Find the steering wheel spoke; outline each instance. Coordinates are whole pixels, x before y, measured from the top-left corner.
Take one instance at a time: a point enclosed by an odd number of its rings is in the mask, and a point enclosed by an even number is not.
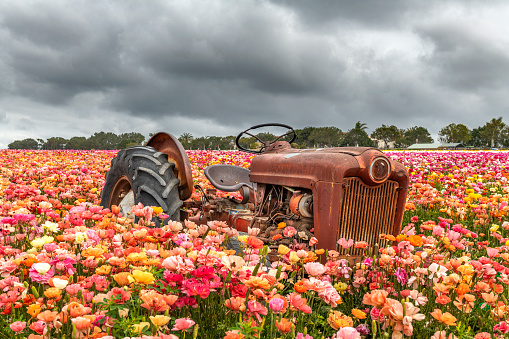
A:
[[[250,153],[257,154],[263,153],[270,145],[289,135],[294,134],[289,143],[292,143],[296,138],[296,133],[294,129],[290,126],[284,124],[274,123],[268,123],[266,124],[262,124],[254,126],[240,133],[237,137],[235,141],[236,145],[239,150]],[[282,135],[278,136],[271,142],[261,140],[259,137],[248,132],[255,129],[262,128],[263,127],[281,127],[286,128],[290,131]],[[243,135],[248,135],[254,138],[259,141],[262,145],[259,150],[253,150],[247,149],[241,146],[239,142]]]

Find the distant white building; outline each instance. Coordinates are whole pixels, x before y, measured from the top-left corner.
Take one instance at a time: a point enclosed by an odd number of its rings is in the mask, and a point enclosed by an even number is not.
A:
[[[464,145],[460,143],[443,143],[435,142],[437,143],[432,143],[414,144],[406,148],[409,150],[422,150],[433,149],[437,150],[442,149],[459,149],[464,148]]]

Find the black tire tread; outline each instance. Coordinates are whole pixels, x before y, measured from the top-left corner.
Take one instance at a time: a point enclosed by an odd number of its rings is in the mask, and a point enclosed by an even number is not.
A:
[[[118,151],[117,157],[111,159],[111,166],[105,178],[105,185],[102,192],[101,199],[101,205],[104,207],[110,207],[109,200],[110,193],[118,180],[123,176],[127,177],[131,184],[135,198],[135,204],[140,202],[145,206],[158,206],[162,208],[164,212],[170,216],[167,220],[180,220],[180,208],[184,202],[180,201],[178,188],[181,181],[176,176],[174,172],[175,164],[169,162],[166,154],[159,152],[153,148],[148,146],[137,146]]]

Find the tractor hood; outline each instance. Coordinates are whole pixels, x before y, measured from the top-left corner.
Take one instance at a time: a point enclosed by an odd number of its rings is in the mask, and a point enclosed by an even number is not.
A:
[[[306,150],[294,149],[278,142],[271,147],[268,151],[252,159],[250,169],[250,178],[251,182],[313,189],[317,182],[321,181],[325,182],[342,183],[345,177],[360,177],[365,184],[373,186],[381,184],[387,180],[399,181],[401,188],[408,188],[408,179],[404,166],[393,161],[378,149],[366,147],[343,147]],[[381,170],[388,172],[381,176],[372,176],[374,165],[380,163],[386,167]]]

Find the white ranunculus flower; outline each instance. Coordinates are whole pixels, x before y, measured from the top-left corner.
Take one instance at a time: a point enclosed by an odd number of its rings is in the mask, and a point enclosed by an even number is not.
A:
[[[36,238],[31,241],[31,245],[36,248],[42,248],[45,243],[45,240],[41,238]]]
[[[53,278],[53,285],[57,288],[62,290],[63,289],[68,285],[68,280],[57,278]]]
[[[57,223],[49,222],[51,221],[47,221],[42,225],[44,228],[44,229],[48,230],[54,233],[59,231],[58,225]]]
[[[51,265],[47,263],[34,263],[32,266],[39,274],[44,275],[51,269]]]
[[[76,232],[75,235],[75,242],[78,244],[84,243],[87,239],[85,233],[80,232]]]

